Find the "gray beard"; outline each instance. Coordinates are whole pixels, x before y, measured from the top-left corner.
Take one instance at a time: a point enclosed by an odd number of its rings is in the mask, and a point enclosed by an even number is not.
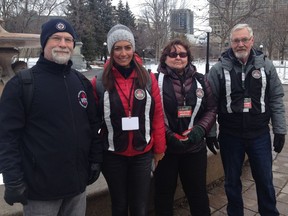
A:
[[[53,51],[55,50],[52,50],[52,57],[55,63],[60,64],[68,64],[66,63],[70,60],[71,56],[71,55],[70,51],[68,55],[68,52],[67,55],[61,55],[61,56],[57,54],[58,53]]]
[[[70,60],[70,56],[65,57],[67,56],[64,57],[54,56],[53,55],[54,62],[58,64],[68,64],[66,63]]]
[[[249,53],[246,51],[244,52],[240,52],[242,53],[236,52],[235,55],[238,60],[239,59],[244,59],[248,57]]]

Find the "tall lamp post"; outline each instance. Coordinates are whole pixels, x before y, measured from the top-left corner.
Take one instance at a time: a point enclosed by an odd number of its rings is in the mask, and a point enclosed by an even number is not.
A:
[[[104,59],[104,63],[106,63],[107,59],[107,42],[104,42],[103,45],[103,53]]]
[[[142,50],[143,56],[143,62],[145,65],[145,49]]]
[[[208,27],[206,27],[205,31],[207,34],[207,39],[206,54],[206,68],[205,73],[207,74],[209,71],[209,52],[210,36],[211,31],[212,33],[212,29],[209,25]]]

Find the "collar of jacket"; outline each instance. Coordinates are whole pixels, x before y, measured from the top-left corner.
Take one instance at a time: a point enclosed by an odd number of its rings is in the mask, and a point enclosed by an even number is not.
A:
[[[242,64],[236,57],[231,47],[228,50],[221,54],[220,60],[222,63],[223,68],[228,69],[226,70],[231,71],[234,65],[236,65],[241,66]],[[253,48],[252,48],[249,55],[246,65],[253,65],[256,67],[254,68],[259,68],[263,67],[264,62],[265,58],[263,53],[261,52],[259,52]]]
[[[47,72],[57,74],[65,74],[69,73],[73,64],[71,60],[68,61],[68,64],[58,64],[54,62],[48,60],[44,58],[44,56],[42,52],[36,64],[39,69],[45,72]]]
[[[115,65],[115,67],[125,79],[129,77],[133,71],[135,67],[135,64],[133,60],[132,62],[131,62],[129,67],[124,67],[119,65]]]

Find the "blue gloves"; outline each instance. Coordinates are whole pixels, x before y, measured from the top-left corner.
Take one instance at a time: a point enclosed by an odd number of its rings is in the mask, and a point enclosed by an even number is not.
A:
[[[280,153],[282,151],[285,141],[285,134],[274,134],[274,139],[273,143],[274,149],[275,152]]]
[[[28,204],[27,203],[27,187],[25,183],[21,180],[18,181],[5,184],[5,188],[4,199],[6,202],[8,204],[12,206],[15,203],[20,203],[24,205]]]
[[[93,184],[99,177],[100,176],[101,168],[101,164],[99,163],[92,163],[90,164],[89,177],[87,185]]]

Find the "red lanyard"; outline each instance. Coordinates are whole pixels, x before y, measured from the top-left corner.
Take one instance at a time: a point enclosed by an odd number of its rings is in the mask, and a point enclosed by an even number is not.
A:
[[[123,91],[116,79],[115,80],[115,81],[120,90],[127,101],[128,103],[128,116],[131,117],[131,109],[130,102],[132,94],[132,91],[134,87],[135,79],[133,79],[132,87],[130,89],[129,97],[127,97],[125,93]]]

